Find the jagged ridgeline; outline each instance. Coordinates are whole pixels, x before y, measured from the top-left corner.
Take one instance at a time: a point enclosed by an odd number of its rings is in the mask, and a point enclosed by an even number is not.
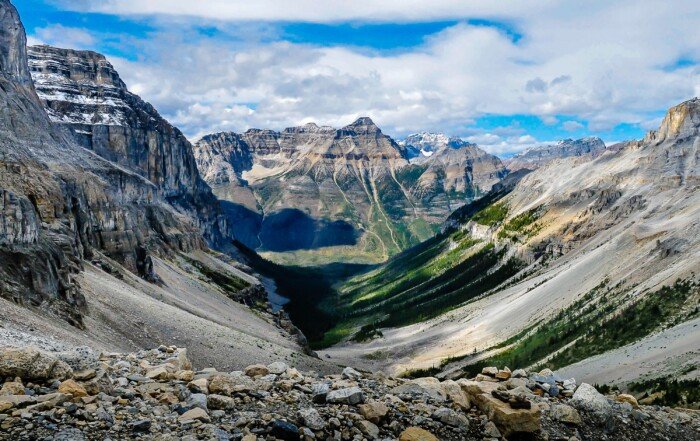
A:
[[[382,132],[371,119],[364,117],[340,129],[309,124],[280,131],[252,129],[240,134],[230,132],[207,135],[195,144],[195,154],[202,174],[222,203],[230,219],[239,226],[235,233],[238,240],[280,263],[378,262],[432,236],[452,211],[484,194],[507,173],[500,160],[469,143],[439,135],[416,134],[400,144]]]
[[[520,170],[512,173],[485,196],[456,210],[447,220],[440,234],[394,257],[376,269],[348,280],[339,287],[337,296],[327,301],[328,308],[336,310],[338,320],[318,346],[347,342],[326,350],[333,357],[363,357],[368,368],[387,367],[400,371],[420,368],[454,377],[478,373],[486,365],[551,367],[578,377],[606,379],[620,374],[611,367],[627,357],[652,357],[659,363],[625,362],[631,366],[619,380],[635,380],[642,375],[697,375],[697,357],[687,358],[687,348],[698,339],[700,284],[698,279],[700,231],[700,100],[692,99],[670,109],[658,131],[650,132],[643,140],[619,144],[601,151],[594,139],[561,143],[548,150],[541,148],[521,158],[553,154],[560,159],[537,164],[534,171]],[[634,352],[624,346],[635,344]],[[667,346],[658,341],[674,342]]]

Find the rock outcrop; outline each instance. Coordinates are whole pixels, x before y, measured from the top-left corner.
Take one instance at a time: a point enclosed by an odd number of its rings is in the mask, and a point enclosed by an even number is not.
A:
[[[589,137],[575,140],[571,139],[565,139],[560,141],[555,144],[538,146],[529,149],[510,158],[506,163],[509,170],[514,171],[521,169],[526,169],[533,170],[555,159],[571,157],[588,157],[592,158],[598,156],[607,149],[604,143],[599,137]]]
[[[191,251],[205,246],[195,221],[184,213],[174,210],[168,200],[179,193],[160,190],[167,180],[154,182],[127,168],[117,165],[78,145],[72,135],[50,121],[36,93],[30,76],[26,53],[26,37],[15,8],[7,1],[1,1],[0,6],[2,49],[0,72],[0,98],[4,104],[0,117],[0,262],[0,295],[16,302],[45,307],[81,327],[86,301],[72,279],[82,268],[83,260],[91,258],[95,250],[105,253],[146,279],[153,278],[151,256],[167,254],[174,251]],[[188,167],[193,176],[198,176],[192,159]],[[163,167],[163,163],[155,162],[153,166]]]
[[[220,216],[219,205],[208,186],[200,176],[194,158],[191,145],[181,132],[161,117],[153,107],[128,90],[116,71],[103,55],[94,52],[63,49],[43,45],[28,47],[29,68],[37,92],[52,122],[68,129],[80,146],[93,151],[109,161],[127,168],[152,182],[162,197],[192,218],[211,245],[221,244],[226,230],[224,219]]]
[[[178,438],[232,440],[278,439],[282,440],[349,439],[414,441],[508,439],[656,439],[661,432],[666,439],[695,440],[700,426],[699,414],[655,406],[633,407],[601,395],[586,383],[578,387],[587,392],[576,399],[541,392],[541,383],[525,378],[500,382],[488,376],[480,380],[440,381],[431,377],[410,380],[358,373],[351,378],[302,372],[282,362],[250,366],[243,371],[221,372],[211,368],[194,371],[182,349],[163,345],[157,349],[127,354],[101,354],[99,368],[75,373],[62,382],[18,376],[4,383],[0,397],[0,439],[85,439]],[[605,403],[604,413],[590,407],[590,401]],[[455,394],[465,397],[460,403],[454,400]]]
[[[252,129],[242,133],[219,133],[205,136],[195,144],[195,155],[202,174],[222,203],[230,221],[240,226],[234,234],[249,247],[265,251],[281,252],[344,245],[333,257],[342,260],[350,247],[350,260],[359,254],[370,260],[382,259],[432,235],[435,226],[441,223],[452,210],[484,193],[507,172],[498,159],[461,140],[436,138],[433,157],[414,158],[415,145],[397,143],[378,128],[370,118],[364,117],[343,128],[320,127],[312,123],[299,127],[288,128],[280,132]]]

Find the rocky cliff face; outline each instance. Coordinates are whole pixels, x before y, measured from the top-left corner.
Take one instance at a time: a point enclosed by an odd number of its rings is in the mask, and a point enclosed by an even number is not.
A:
[[[207,239],[213,244],[220,243],[225,226],[219,214],[218,205],[209,188],[199,175],[190,144],[180,131],[164,120],[152,106],[128,91],[126,86],[112,66],[103,55],[94,52],[55,48],[48,46],[35,46],[28,49],[29,68],[38,94],[51,120],[71,132],[79,144],[110,161],[123,166],[147,179],[154,184],[162,196],[195,219]]]
[[[430,236],[451,211],[487,190],[506,173],[499,160],[472,145],[445,137],[444,143],[431,145],[436,155],[419,161],[413,153],[416,147],[412,144],[398,143],[380,131],[371,119],[364,117],[343,128],[320,127],[312,123],[301,127],[288,128],[280,132],[253,129],[241,134],[222,133],[205,136],[195,146],[195,155],[202,173],[218,197],[229,202],[225,207],[230,218],[250,227],[237,230],[238,238],[252,248],[280,252],[336,246],[345,247],[335,253],[342,258],[372,260],[382,259]]]
[[[82,267],[83,259],[91,259],[96,250],[116,259],[128,268],[146,278],[153,277],[151,255],[167,254],[173,250],[187,251],[203,247],[204,243],[190,219],[175,211],[162,197],[158,187],[138,174],[116,165],[77,145],[70,134],[52,124],[34,90],[25,53],[25,33],[15,9],[8,1],[1,1],[0,6],[2,49],[0,72],[0,93],[4,106],[0,116],[0,254],[0,295],[5,298],[55,311],[76,325],[80,325],[85,304],[84,298],[74,282],[74,276]]]
[[[513,171],[524,168],[532,170],[537,168],[555,159],[561,158],[586,156],[591,158],[600,154],[605,151],[606,147],[604,143],[600,138],[594,137],[589,137],[576,140],[566,139],[552,145],[545,145],[531,148],[517,155],[505,162],[509,170]]]

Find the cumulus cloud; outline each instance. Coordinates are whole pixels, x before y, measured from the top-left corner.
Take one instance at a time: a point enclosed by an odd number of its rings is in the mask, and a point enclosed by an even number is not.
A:
[[[32,45],[49,43],[54,46],[65,48],[78,49],[89,49],[95,46],[97,39],[90,31],[80,28],[68,27],[58,24],[55,24],[45,27],[36,28],[33,35],[28,38],[28,44]]]
[[[584,128],[584,125],[577,121],[571,120],[567,121],[564,121],[562,124],[563,129],[570,132],[576,131],[581,129]]]
[[[673,68],[679,60],[700,60],[699,3],[694,1],[664,2],[597,2],[581,6],[580,2],[480,1],[471,2],[367,1],[290,2],[269,0],[251,1],[103,0],[59,2],[63,7],[74,10],[157,18],[155,31],[133,45],[140,51],[136,61],[110,57],[131,89],[148,100],[192,138],[218,130],[244,130],[250,127],[281,128],[313,120],[323,124],[344,125],[361,115],[370,115],[386,132],[398,136],[421,130],[441,130],[460,137],[498,136],[490,142],[481,141],[493,151],[516,151],[528,141],[519,139],[527,133],[506,133],[508,127],[474,134],[473,122],[482,115],[534,115],[550,126],[575,131],[582,120],[591,132],[608,130],[623,122],[646,127],[659,117],[657,112],[700,93],[700,70],[697,63]],[[277,39],[231,43],[231,39],[199,33],[194,29],[203,19],[216,21],[221,28],[241,26],[241,21],[416,21],[479,18],[506,23],[522,37],[517,39],[497,26],[472,25],[465,20],[426,39],[422,45],[396,53],[345,47],[291,43]],[[54,44],[60,35],[36,32],[35,37]],[[90,40],[73,37],[77,44],[86,45]],[[178,26],[163,22],[165,16],[177,21]]]

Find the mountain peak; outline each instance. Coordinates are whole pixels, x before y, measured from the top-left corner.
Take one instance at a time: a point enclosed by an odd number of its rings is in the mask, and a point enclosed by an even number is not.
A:
[[[700,132],[700,99],[696,97],[670,108],[664,118],[657,133],[652,133],[654,139],[658,141],[662,141],[666,139],[681,138],[696,135]]]

